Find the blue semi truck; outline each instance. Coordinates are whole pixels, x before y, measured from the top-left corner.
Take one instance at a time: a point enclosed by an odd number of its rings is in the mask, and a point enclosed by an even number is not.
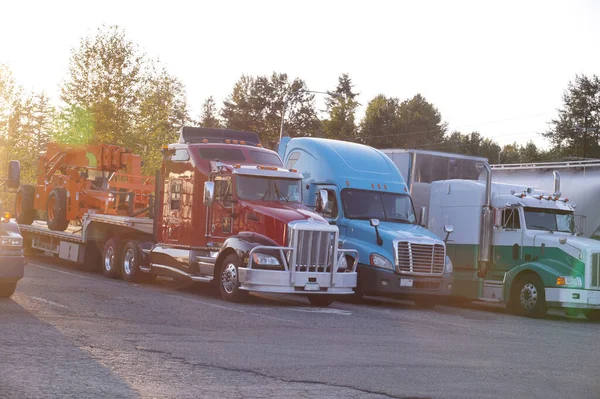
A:
[[[421,307],[433,306],[450,294],[452,287],[452,263],[446,255],[445,242],[418,224],[411,198],[404,180],[393,162],[381,152],[368,146],[340,141],[315,138],[296,138],[282,137],[278,150],[286,168],[298,170],[303,176],[302,199],[305,204],[320,213],[332,224],[337,225],[340,231],[340,248],[357,250],[359,254],[358,277],[355,299],[360,299],[363,295],[392,297],[411,300]],[[452,227],[447,225],[446,233],[451,233]],[[350,257],[347,262],[354,262]]]

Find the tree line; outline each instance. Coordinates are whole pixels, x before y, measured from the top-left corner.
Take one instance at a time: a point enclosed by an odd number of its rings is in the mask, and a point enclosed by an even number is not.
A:
[[[4,166],[8,159],[19,159],[22,164],[24,182],[34,181],[37,156],[50,140],[66,143],[109,143],[127,147],[144,157],[144,172],[152,174],[160,163],[160,147],[176,140],[179,130],[185,125],[220,127],[258,132],[262,142],[272,147],[278,142],[283,114],[285,133],[293,137],[302,136],[322,137],[357,142],[380,148],[411,148],[443,151],[487,157],[491,163],[535,162],[567,159],[600,157],[600,79],[596,76],[576,75],[563,94],[563,105],[556,118],[549,121],[548,130],[540,133],[551,142],[550,150],[542,150],[531,141],[524,145],[514,143],[502,146],[478,132],[449,131],[438,109],[419,93],[405,100],[380,94],[368,101],[362,120],[356,120],[360,94],[348,74],[342,74],[325,95],[325,109],[317,111],[315,97],[301,78],[291,78],[285,73],[257,76],[242,75],[234,84],[231,91],[220,106],[211,96],[203,103],[200,114],[192,118],[187,104],[185,86],[156,60],[149,57],[116,26],[101,26],[93,36],[83,38],[71,52],[66,80],[60,86],[60,104],[52,104],[45,93],[28,91],[17,85],[8,66],[0,65],[0,161]]]

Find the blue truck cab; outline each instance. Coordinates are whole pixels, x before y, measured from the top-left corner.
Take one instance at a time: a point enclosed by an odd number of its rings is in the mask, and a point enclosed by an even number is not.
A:
[[[278,150],[286,168],[296,170],[303,175],[302,196],[304,204],[320,213],[332,224],[337,225],[340,231],[340,248],[357,250],[359,254],[357,296],[385,296],[412,300],[419,305],[434,305],[451,292],[452,278],[452,264],[447,256],[444,241],[418,224],[411,198],[404,180],[394,163],[379,150],[360,144],[317,138],[296,138],[282,137]]]

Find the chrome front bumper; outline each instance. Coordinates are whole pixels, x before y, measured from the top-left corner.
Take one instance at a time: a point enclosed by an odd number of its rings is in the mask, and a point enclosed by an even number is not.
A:
[[[294,247],[258,246],[250,251],[247,267],[238,267],[240,288],[244,290],[261,292],[311,294],[336,294],[343,295],[352,294],[357,282],[358,251],[354,250],[336,249],[337,258],[331,270],[323,272],[311,271],[300,271],[299,267],[288,265],[286,254],[292,252],[290,258],[294,259],[293,253]],[[253,267],[253,254],[259,250],[279,251],[284,270],[269,270],[257,269]],[[341,257],[351,253],[355,260],[351,271],[338,272],[338,267]]]

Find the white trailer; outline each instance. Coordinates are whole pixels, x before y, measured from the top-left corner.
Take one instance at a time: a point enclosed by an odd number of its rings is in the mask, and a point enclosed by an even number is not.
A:
[[[600,195],[600,160],[513,164],[491,165],[493,182],[497,182],[526,185],[548,191],[552,190],[554,185],[554,170],[559,173],[561,190],[575,206],[575,214],[579,219],[577,224],[580,231],[584,236],[589,238],[600,239],[600,206],[598,202]]]

